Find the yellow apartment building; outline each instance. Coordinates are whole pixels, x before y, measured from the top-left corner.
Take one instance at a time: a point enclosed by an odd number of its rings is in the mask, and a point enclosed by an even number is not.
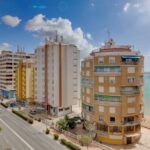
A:
[[[127,46],[116,45],[113,40],[114,39],[110,39],[100,48],[95,50],[86,58],[82,62],[82,67],[81,71],[82,77],[82,96],[81,94],[82,102],[82,115],[85,120],[85,125],[89,130],[92,125],[96,136],[96,138],[98,141],[111,144],[129,144],[135,142],[140,138],[141,134],[141,121],[143,117],[143,113],[144,93],[143,89],[144,85],[143,80],[144,58],[139,51],[134,51],[131,46],[127,45]]]
[[[29,102],[33,102],[34,100],[34,93],[35,83],[34,79],[35,75],[35,67],[33,59],[23,59],[25,60],[21,60],[18,64],[17,68],[16,69],[16,77],[15,84],[16,92],[16,96],[17,100],[23,101],[28,100]]]

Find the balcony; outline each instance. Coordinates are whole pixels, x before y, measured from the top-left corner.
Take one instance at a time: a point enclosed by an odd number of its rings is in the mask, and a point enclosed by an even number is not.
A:
[[[82,79],[81,82],[82,87],[92,87],[93,85],[93,80],[86,79]]]
[[[92,113],[94,112],[93,106],[92,106],[82,103],[82,110],[83,112]]]
[[[140,123],[142,120],[143,119],[139,116],[128,116],[130,117],[125,117],[124,120],[123,125],[128,126],[140,124]]]
[[[94,94],[94,99],[98,104],[107,105],[107,104],[110,105],[116,105],[120,104],[121,101],[119,96],[112,96],[106,95]]]
[[[139,94],[140,92],[139,88],[137,87],[123,87],[120,92],[121,92],[122,95],[128,95]]]
[[[139,124],[140,124],[141,120],[139,119],[137,120],[129,121],[125,121],[124,120],[123,125],[128,126]]]
[[[95,75],[102,75],[100,74],[105,75],[120,75],[121,74],[121,70],[120,66],[95,66]]]
[[[144,63],[140,62],[140,58],[142,57],[138,56],[122,56],[121,59],[121,63],[124,65],[139,65],[137,64],[141,63],[141,65]]]
[[[143,79],[138,79],[140,80],[134,79],[125,79],[127,80],[122,80],[121,85],[122,86],[137,86],[135,85],[139,86],[144,84],[144,83]]]

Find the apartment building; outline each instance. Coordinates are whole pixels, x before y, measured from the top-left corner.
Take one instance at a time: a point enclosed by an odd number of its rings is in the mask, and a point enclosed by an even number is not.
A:
[[[16,99],[20,101],[29,101],[27,102],[32,103],[34,102],[34,98],[35,78],[34,80],[35,74],[35,66],[34,59],[32,58],[25,58],[27,59],[20,60],[17,66],[16,71],[15,89],[16,91]]]
[[[33,54],[27,54],[21,50],[17,50],[17,52],[9,51],[1,51],[0,58],[0,92],[1,98],[14,99],[16,98],[15,86],[15,82],[16,68],[19,61],[20,60],[25,58],[29,58],[33,56]]]
[[[114,44],[113,39],[109,39],[101,48],[95,50],[86,58],[82,62],[82,114],[85,120],[86,120],[85,125],[89,130],[94,130],[97,140],[101,142],[112,144],[129,144],[135,142],[140,138],[141,134],[141,121],[143,117],[143,105],[144,101],[143,94],[144,93],[143,88],[143,66],[144,58],[142,54],[138,51],[133,51],[131,46],[127,45],[123,46]]]
[[[62,43],[63,42],[50,41],[46,41],[45,45],[37,48],[35,51],[35,68],[36,72],[35,83],[35,100],[37,103],[45,105],[47,107],[48,113],[51,113],[52,115],[59,116],[67,114],[71,112],[72,110],[72,105],[76,104],[77,101],[80,97],[80,55],[79,51],[75,45]]]

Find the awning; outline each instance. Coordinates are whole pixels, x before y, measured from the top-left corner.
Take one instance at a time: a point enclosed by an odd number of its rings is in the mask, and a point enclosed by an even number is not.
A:
[[[141,57],[139,56],[122,56],[122,58],[127,59],[139,59]]]

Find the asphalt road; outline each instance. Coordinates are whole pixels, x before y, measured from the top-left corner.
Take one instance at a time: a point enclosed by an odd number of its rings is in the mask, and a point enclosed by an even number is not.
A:
[[[0,133],[0,150],[4,150],[5,148],[9,148],[12,150],[61,150],[65,150],[67,149],[63,146],[59,144],[59,143],[48,137],[43,133],[42,133],[35,129],[29,124],[14,114],[13,114],[0,106],[0,109],[2,109],[2,111],[0,111],[0,126],[2,129],[2,131]]]

